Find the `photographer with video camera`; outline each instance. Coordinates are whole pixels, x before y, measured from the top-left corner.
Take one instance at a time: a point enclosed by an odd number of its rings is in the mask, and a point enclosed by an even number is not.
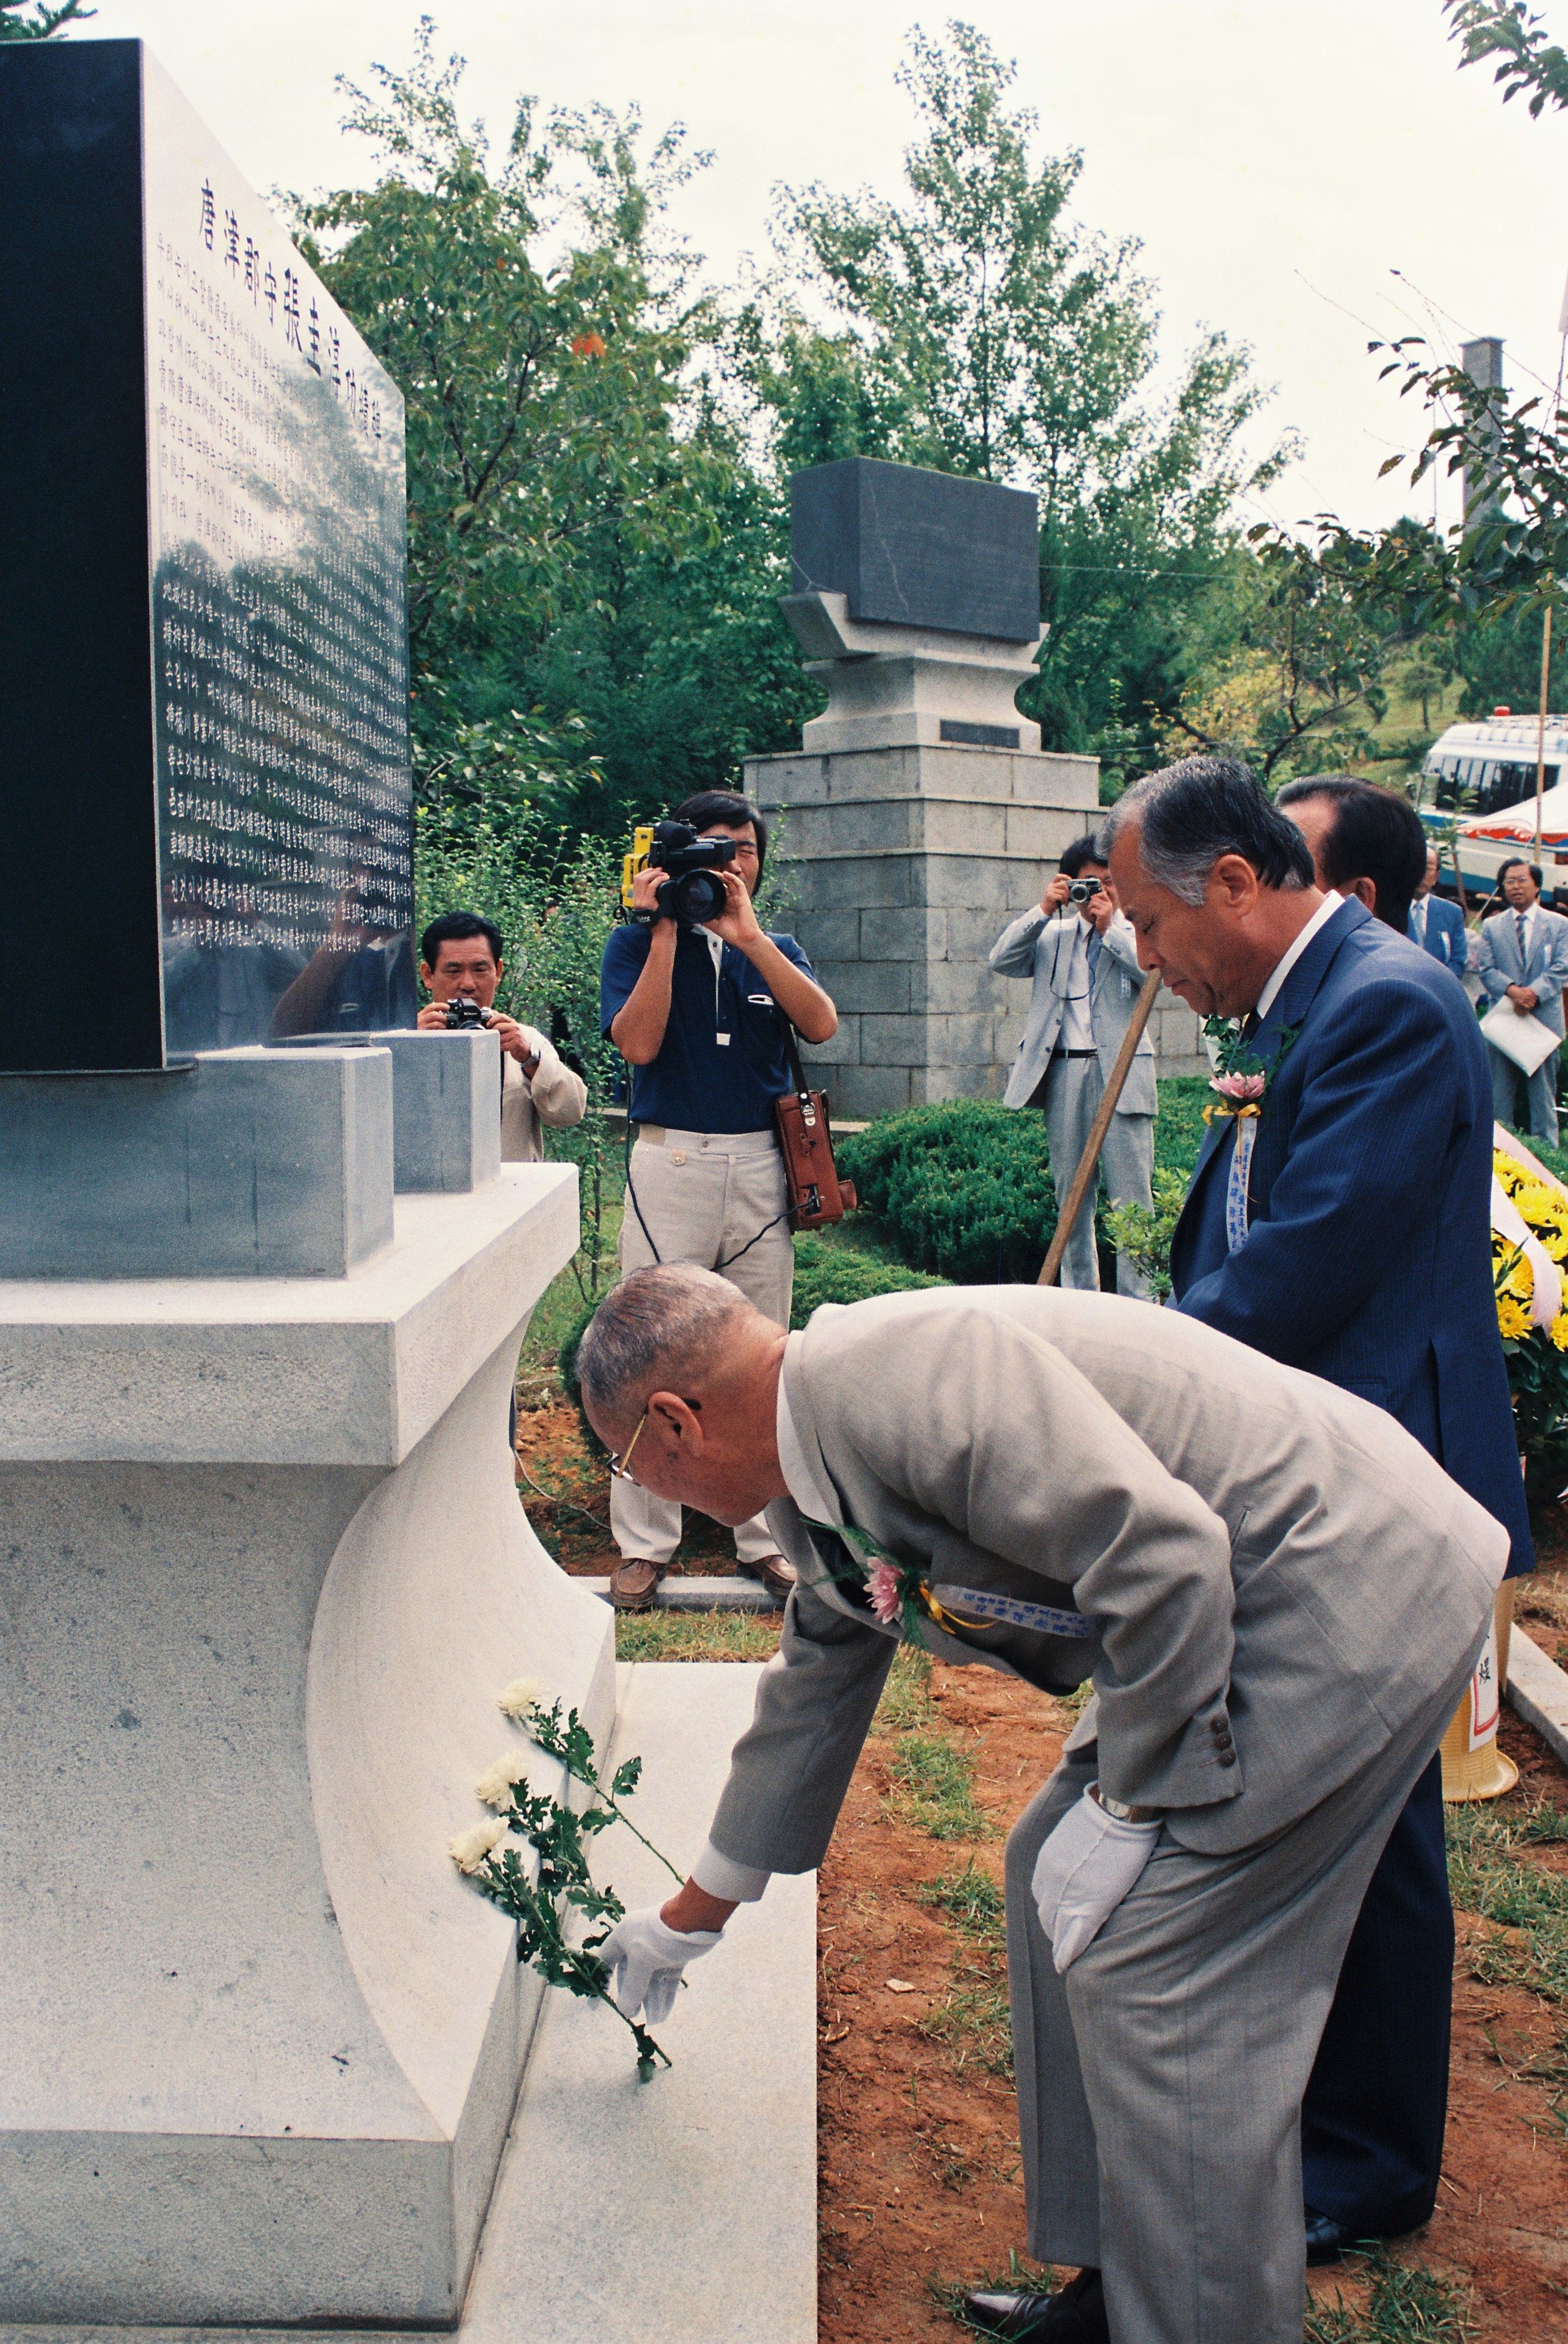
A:
[[[1007,1107],[1037,1106],[1044,1111],[1052,1177],[1059,1199],[1071,1183],[1144,982],[1131,925],[1118,909],[1104,853],[1092,834],[1067,845],[1038,905],[1010,924],[991,950],[988,965],[998,975],[1034,980],[1027,1026],[1004,1099]],[[1153,1043],[1144,1032],[1103,1142],[1100,1162],[1111,1203],[1150,1206],[1156,1089]],[[1098,1179],[1090,1185],[1068,1241],[1060,1276],[1064,1287],[1095,1290],[1099,1283],[1095,1227]],[[1118,1291],[1146,1297],[1147,1284],[1126,1257],[1118,1257]]]
[[[611,933],[602,967],[602,1026],[632,1069],[629,1115],[637,1127],[622,1228],[620,1260],[624,1273],[657,1262],[693,1263],[723,1274],[776,1325],[789,1324],[794,1261],[784,1172],[775,1131],[774,1103],[793,1087],[784,1019],[810,1045],[830,1040],[838,1015],[794,937],[763,931],[751,903],[764,864],[768,832],[759,811],[739,793],[710,790],[690,799],[653,833],[653,861],[632,878],[628,921]],[[619,1474],[611,1482],[611,1522],[622,1560],[611,1579],[617,1609],[648,1609],[681,1537],[682,1509]],[[738,1565],[783,1600],[795,1578],[760,1515],[735,1530]]]
[[[504,970],[501,933],[494,924],[471,913],[455,912],[439,916],[427,926],[421,938],[420,976],[432,998],[417,1017],[419,1030],[436,1031],[483,1027],[495,1032],[501,1050],[501,1123],[502,1161],[536,1162],[543,1157],[541,1126],[565,1129],[581,1122],[586,1107],[586,1088],[581,1076],[566,1066],[543,1035],[493,1008],[494,998]]]

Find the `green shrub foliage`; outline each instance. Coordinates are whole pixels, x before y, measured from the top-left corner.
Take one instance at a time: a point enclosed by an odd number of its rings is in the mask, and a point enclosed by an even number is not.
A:
[[[941,1285],[945,1280],[808,1232],[795,1238],[795,1265],[791,1324],[796,1329],[804,1327],[814,1310],[824,1304],[850,1304],[875,1295]]]
[[[1040,1116],[985,1101],[954,1101],[918,1106],[876,1120],[862,1133],[846,1135],[835,1146],[841,1170],[856,1184],[862,1205],[887,1224],[906,1259],[915,1267],[962,1283],[1027,1282],[1037,1278],[1055,1228],[1057,1208]]]

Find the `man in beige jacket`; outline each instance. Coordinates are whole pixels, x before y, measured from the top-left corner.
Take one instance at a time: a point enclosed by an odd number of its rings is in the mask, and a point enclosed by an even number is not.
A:
[[[471,913],[449,913],[430,923],[421,938],[420,976],[432,997],[417,1017],[420,1030],[446,1030],[449,1004],[460,999],[473,1000],[487,1027],[497,1034],[501,1052],[501,1123],[502,1161],[534,1162],[542,1159],[542,1127],[568,1128],[581,1122],[587,1103],[583,1079],[564,1064],[550,1041],[541,1033],[494,1009],[494,998],[504,970],[501,932],[491,922]]]
[[[624,2009],[667,2015],[685,1964],[713,1947],[736,1904],[761,1895],[769,1874],[820,1863],[901,1634],[946,1660],[992,1665],[1057,1692],[1091,1678],[1095,1691],[1057,1768],[1017,1824],[1007,1847],[1009,1970],[1030,2251],[1079,2275],[1055,2295],[969,2299],[976,2323],[1024,2344],[1300,2344],[1303,2312],[1300,2104],[1346,1944],[1379,1849],[1469,1681],[1507,1557],[1508,1537],[1383,1410],[1175,1313],[1119,1298],[1027,1287],[952,1288],[826,1308],[788,1337],[711,1273],[673,1266],[633,1273],[602,1304],[578,1353],[584,1404],[624,1475],[727,1521],[763,1507],[800,1581],[702,1856],[675,1897],[623,1919],[604,1946]]]

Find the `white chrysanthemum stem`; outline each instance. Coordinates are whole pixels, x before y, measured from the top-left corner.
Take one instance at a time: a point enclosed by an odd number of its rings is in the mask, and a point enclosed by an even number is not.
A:
[[[500,1757],[474,1783],[475,1794],[484,1805],[499,1809],[510,1805],[516,1787],[527,1784],[527,1760],[522,1754],[510,1753]]]
[[[545,1710],[550,1706],[549,1691],[543,1681],[534,1677],[523,1676],[515,1680],[503,1690],[498,1700],[498,1705],[505,1715],[520,1724],[526,1724],[534,1709]]]
[[[460,1871],[468,1875],[475,1874],[506,1834],[507,1827],[503,1822],[493,1820],[476,1824],[450,1842],[449,1854]]]

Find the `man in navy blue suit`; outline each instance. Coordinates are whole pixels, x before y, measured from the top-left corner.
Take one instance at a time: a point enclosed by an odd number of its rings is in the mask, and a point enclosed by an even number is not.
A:
[[[1447,902],[1435,892],[1440,868],[1438,848],[1427,846],[1425,875],[1416,890],[1408,918],[1407,931],[1411,940],[1462,977],[1467,965],[1468,934],[1459,905]]]
[[[1194,757],[1151,776],[1127,793],[1109,815],[1110,866],[1145,964],[1203,1016],[1244,1021],[1229,1054],[1238,1073],[1264,1078],[1257,1113],[1212,1120],[1172,1243],[1173,1301],[1209,1324],[1388,1409],[1512,1534],[1511,1573],[1533,1566],[1512,1410],[1495,1313],[1491,1256],[1492,1095],[1485,1051],[1468,997],[1445,971],[1355,899],[1320,887],[1303,831],[1277,810],[1243,764]],[[1440,1772],[1435,1754],[1393,1832],[1361,1910],[1302,2109],[1303,2185],[1310,2260],[1330,2261],[1354,2239],[1402,2234],[1429,2218],[1435,2198],[1445,2121],[1453,1935],[1444,1854]]]

